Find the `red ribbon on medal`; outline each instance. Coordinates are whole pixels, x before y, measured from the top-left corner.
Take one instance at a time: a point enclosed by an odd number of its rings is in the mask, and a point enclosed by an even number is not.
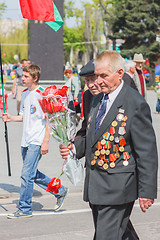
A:
[[[118,152],[119,151],[119,147],[118,144],[117,144],[113,146],[113,150],[114,152]]]
[[[123,155],[123,159],[126,160],[130,159],[129,153],[128,152],[124,152]]]
[[[115,162],[117,158],[116,157],[114,153],[113,153],[109,155],[109,161],[114,162]]]
[[[101,142],[98,142],[96,147],[97,149],[101,149]]]
[[[119,144],[121,146],[125,146],[126,142],[124,138],[121,138]]]
[[[112,126],[110,129],[109,133],[112,135],[116,134],[115,133],[115,128]]]
[[[105,149],[110,149],[111,147],[111,142],[109,141],[107,141],[105,145]]]

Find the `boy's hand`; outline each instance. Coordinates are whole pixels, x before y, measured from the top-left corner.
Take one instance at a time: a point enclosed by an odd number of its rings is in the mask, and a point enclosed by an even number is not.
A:
[[[48,141],[43,141],[41,147],[41,155],[43,155],[47,154],[49,149],[49,145]]]
[[[11,115],[10,115],[7,113],[3,113],[2,115],[2,119],[4,122],[8,122],[11,121]]]

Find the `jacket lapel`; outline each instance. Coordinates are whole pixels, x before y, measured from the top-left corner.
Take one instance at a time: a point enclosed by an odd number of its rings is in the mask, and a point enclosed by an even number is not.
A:
[[[93,146],[101,137],[107,129],[108,127],[115,118],[115,115],[116,117],[119,111],[119,108],[123,106],[123,99],[125,95],[127,88],[127,84],[126,86],[125,82],[121,90],[116,98],[113,103],[109,111],[103,121],[101,126],[100,127],[97,132],[97,134],[93,133],[95,129],[95,125],[96,117],[98,111],[96,107],[96,112],[94,113],[93,124],[91,129],[93,138],[92,145]],[[98,108],[99,110],[99,107]]]
[[[88,139],[92,142],[93,142],[95,135],[95,130],[96,118],[99,108],[101,101],[101,100],[103,97],[103,93],[101,93],[97,95],[92,103],[92,105],[88,120],[87,129],[88,127]]]

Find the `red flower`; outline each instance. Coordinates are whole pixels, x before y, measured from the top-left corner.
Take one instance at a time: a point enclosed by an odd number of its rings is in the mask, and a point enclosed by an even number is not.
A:
[[[63,86],[62,89],[56,89],[58,88],[54,85],[51,86],[46,88],[43,94],[43,96],[49,96],[47,97],[52,98],[58,95],[63,96],[61,97],[67,96],[68,87],[67,86]]]
[[[64,86],[63,85],[62,89],[56,89],[58,88],[54,85],[51,86],[46,88],[43,94],[43,99],[41,100],[39,100],[40,105],[44,113],[48,113],[51,114],[55,112],[61,112],[65,111],[66,107],[66,100],[65,102],[64,97],[68,97],[67,96],[68,87]]]
[[[53,178],[48,184],[48,186],[46,190],[48,192],[52,192],[56,194],[59,192],[59,188],[61,187],[61,180],[58,178]]]

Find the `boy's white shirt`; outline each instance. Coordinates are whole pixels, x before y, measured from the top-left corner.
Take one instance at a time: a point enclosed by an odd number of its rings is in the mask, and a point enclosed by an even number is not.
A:
[[[21,99],[20,114],[21,115],[23,115],[23,131],[21,143],[21,146],[26,147],[30,144],[41,145],[43,141],[45,134],[46,124],[46,120],[45,115],[42,110],[38,101],[41,97],[40,93],[35,91],[41,86],[38,86],[37,88],[32,91],[27,90],[23,91]]]

